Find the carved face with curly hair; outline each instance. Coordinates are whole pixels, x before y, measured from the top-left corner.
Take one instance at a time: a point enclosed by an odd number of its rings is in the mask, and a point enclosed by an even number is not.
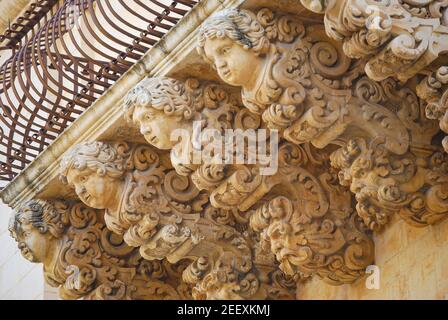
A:
[[[67,224],[65,217],[61,216],[57,210],[49,203],[42,201],[33,200],[24,204],[17,209],[11,218],[9,224],[9,230],[12,236],[17,242],[22,255],[31,262],[38,263],[45,263],[54,251],[57,244],[57,239],[61,237]]]
[[[172,132],[176,129],[183,129],[191,131],[193,119],[195,115],[194,99],[183,83],[174,79],[162,77],[160,78],[148,78],[144,80],[126,96],[124,108],[128,120],[139,126],[141,134],[145,137],[146,141],[157,148],[163,150],[171,150],[178,141],[172,141],[171,136]]]
[[[246,90],[250,90],[254,87],[262,72],[266,60],[262,58],[269,51],[270,45],[269,39],[266,37],[264,28],[257,20],[256,15],[247,10],[227,9],[212,16],[203,24],[199,32],[198,47],[199,54],[215,67],[220,77],[226,82],[231,85],[243,87]]]
[[[63,181],[73,188],[81,201],[90,207],[97,209],[111,209],[118,205],[121,193],[124,183],[124,177],[126,170],[126,159],[123,155],[119,154],[119,148],[115,148],[110,144],[103,142],[85,142],[79,144],[65,154],[61,162],[61,177]]]

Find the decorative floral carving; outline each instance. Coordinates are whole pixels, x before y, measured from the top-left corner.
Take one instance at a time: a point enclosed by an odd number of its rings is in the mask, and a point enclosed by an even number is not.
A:
[[[373,262],[374,254],[373,244],[366,226],[352,208],[352,197],[349,190],[339,185],[334,171],[329,166],[328,153],[318,151],[308,145],[301,147],[286,142],[279,149],[279,169],[277,175],[265,177],[259,176],[256,172],[242,171],[237,172],[216,189],[211,195],[211,203],[216,207],[226,209],[235,207],[249,215],[251,228],[260,234],[263,242],[268,246],[280,264],[281,270],[290,276],[298,277],[302,279],[317,275],[332,284],[352,283],[363,275],[366,267]]]
[[[125,100],[124,107],[127,119],[139,127],[147,142],[160,149],[160,144],[168,145],[172,148],[170,156],[173,165],[179,175],[191,177],[192,181],[199,190],[212,190],[224,180],[234,169],[228,164],[227,157],[237,157],[237,139],[227,134],[230,129],[245,131],[258,129],[261,124],[261,118],[240,107],[242,105],[236,95],[223,87],[213,83],[202,83],[195,79],[189,79],[184,82],[166,77],[159,78],[147,78],[140,83],[137,88],[131,91]],[[214,143],[220,144],[220,154],[206,154],[205,150],[213,147]],[[159,143],[155,142],[153,136],[144,133],[157,131],[162,130],[158,135]],[[176,118],[176,114],[183,112],[171,110],[189,110],[182,120]],[[221,139],[210,139],[203,132],[208,130]],[[226,154],[221,146],[231,146],[232,154]],[[172,137],[180,128],[183,135]],[[209,161],[202,161],[205,156],[209,156]],[[200,124],[200,128],[194,128],[194,124]],[[159,129],[148,129],[156,126]],[[163,120],[163,126],[158,122]],[[226,134],[230,139],[226,140]],[[176,141],[171,141],[173,137]]]
[[[251,217],[251,226],[256,230],[262,231],[262,235],[270,241],[272,250],[281,264],[281,269],[288,275],[299,273],[304,277],[316,274],[331,284],[351,283],[364,274],[365,268],[374,261],[374,244],[366,227],[353,209],[352,197],[349,191],[338,184],[334,170],[330,169],[328,153],[315,150],[306,145],[301,147],[290,144],[284,144],[280,150],[280,173],[284,176],[282,184],[290,189],[288,198],[282,196],[275,198],[256,210]],[[286,205],[284,215],[280,214],[282,204]]]
[[[440,128],[446,133],[448,133],[448,67],[442,66],[437,71],[432,73],[423,80],[417,87],[417,93],[421,99],[422,99],[427,103],[426,110],[426,116],[430,119],[439,120]],[[442,144],[446,152],[448,152],[448,137],[444,137]]]
[[[447,155],[441,152],[433,153],[433,149],[411,152],[399,156],[393,155],[381,145],[374,142],[369,144],[363,139],[349,141],[347,146],[332,154],[332,165],[340,169],[339,178],[342,185],[349,186],[351,190],[356,196],[358,213],[372,230],[377,230],[387,223],[391,214],[397,213],[409,223],[415,226],[420,227],[433,224],[445,218],[448,213],[447,200]]]
[[[316,274],[331,284],[352,283],[364,274],[366,267],[373,262],[373,242],[366,234],[363,224],[356,215],[341,215],[329,213],[323,216],[311,216],[303,210],[302,201],[292,201],[284,197],[278,197],[256,210],[251,217],[251,226],[263,236],[271,244],[271,249],[280,263],[280,269],[289,275],[300,275],[304,277]]]
[[[277,173],[270,176],[261,176],[258,165],[203,165],[195,168],[194,172],[189,175],[197,187],[208,192],[212,206],[223,212],[238,211],[247,220],[250,215],[246,212],[262,203],[276,194],[281,194],[291,199],[299,199],[304,211],[311,216],[326,215],[330,208],[341,208],[345,215],[342,219],[349,221],[348,217],[357,216],[350,208],[351,204],[351,197],[347,189],[336,190],[344,195],[339,198],[332,189],[325,189],[326,183],[322,184],[319,180],[320,175],[324,176],[322,172],[317,173],[310,165],[321,165],[326,168],[329,166],[328,155],[321,154],[313,155],[308,145],[304,148],[285,143],[280,150],[280,167]],[[306,272],[295,272],[292,267],[282,269],[290,275],[306,277],[317,274],[335,284],[352,282],[363,275],[364,262],[371,262],[373,258],[373,245],[365,230],[360,229],[360,237],[364,237],[366,244],[361,250],[366,259],[354,269],[343,262],[334,275],[323,276],[323,266],[314,266],[310,263]],[[299,23],[292,26],[286,17],[277,24],[267,10],[258,15],[263,18],[263,23],[270,25],[270,36],[291,41],[295,39],[294,35],[287,37],[287,27],[295,28],[297,35],[303,34],[304,29]],[[199,292],[215,292],[216,298],[223,292],[217,290],[222,288],[221,284],[216,289],[210,284],[216,281],[214,273],[209,271],[207,259],[202,259],[191,265],[189,279],[198,274],[209,272],[202,283],[203,288]],[[179,88],[186,85],[174,80],[167,83],[165,78],[158,81],[154,80],[146,80],[142,84],[147,91],[142,95],[150,97],[153,91],[157,96],[161,87],[168,86]],[[135,92],[131,92],[128,99],[132,103],[127,103],[125,108],[132,111],[131,117],[138,118],[138,105],[135,101],[145,101],[144,108],[151,110],[151,103],[149,99],[139,99]],[[234,108],[234,113],[227,112],[227,116],[220,128],[235,128],[238,124],[237,119],[248,110]],[[213,116],[212,112],[218,111],[221,115],[229,109],[225,104],[215,110],[202,109],[202,114],[208,123],[213,123],[212,127],[217,128],[221,118]],[[327,240],[339,248],[329,253],[329,260],[337,259],[335,255],[345,251],[337,246],[343,241],[343,248],[348,247],[340,237],[335,237]],[[165,234],[160,233],[151,244],[151,249],[164,251],[158,239]],[[171,96],[160,99],[169,101],[195,101],[191,95],[180,99]],[[228,298],[236,298],[233,283],[225,292]],[[306,232],[314,232],[310,230],[321,221],[313,221],[313,223],[302,225]],[[253,16],[248,12],[237,23],[248,23]],[[169,228],[177,235],[187,237],[180,229]],[[175,90],[166,88],[164,95],[172,95]],[[260,126],[260,121],[251,119],[255,129]],[[177,94],[187,95],[188,90],[177,90]],[[256,37],[261,35],[255,32],[247,37]],[[267,41],[252,39],[261,43],[269,44],[268,39]],[[282,264],[284,259],[277,255],[277,260]],[[315,58],[321,57],[316,47]],[[228,27],[223,19],[222,30]],[[277,248],[272,248],[273,254],[277,254]],[[285,244],[287,250],[296,250],[289,247]],[[303,163],[307,164],[307,169],[303,168]],[[328,158],[326,164],[322,157]],[[143,128],[146,124],[138,123]],[[259,31],[259,27],[251,26]],[[154,121],[146,121],[148,125]],[[181,170],[181,175],[187,173]],[[340,70],[341,74],[347,70]],[[171,159],[175,159],[172,152]],[[253,50],[258,54],[258,49]],[[252,288],[246,288],[251,292]],[[230,270],[224,273],[229,274]]]

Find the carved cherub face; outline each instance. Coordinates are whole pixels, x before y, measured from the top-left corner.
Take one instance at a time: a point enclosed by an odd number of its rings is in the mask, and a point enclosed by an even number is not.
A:
[[[49,234],[43,234],[40,232],[30,224],[23,224],[21,227],[21,235],[17,238],[19,248],[23,257],[29,261],[35,263],[43,263],[47,255],[48,251],[49,244],[51,240]]]
[[[127,145],[122,143],[112,144],[105,142],[84,142],[77,145],[66,154],[61,161],[61,177],[64,182],[72,187],[82,202],[88,206],[97,209],[107,209],[111,210],[116,209],[120,201],[120,195],[125,183],[125,175],[127,171],[127,157],[126,153]]]
[[[249,91],[255,86],[257,80],[261,78],[263,69],[267,59],[267,55],[270,51],[271,45],[265,30],[257,18],[255,14],[248,10],[229,9],[218,12],[205,21],[201,28],[198,38],[198,53],[216,68],[220,77],[227,83],[234,86],[239,86]]]
[[[67,172],[66,179],[68,184],[75,189],[75,191],[81,201],[91,208],[100,209],[111,209],[116,207],[119,203],[122,186],[125,183],[119,179],[111,177],[107,175],[101,175],[88,169],[80,170],[73,168]]]
[[[241,45],[227,37],[223,38],[218,38],[208,39],[205,41],[204,50],[206,56],[213,64],[222,80],[229,84],[234,86],[247,87],[253,86],[259,75],[264,60],[252,50],[243,48]]]
[[[66,225],[62,221],[62,217],[55,211],[50,209],[40,202],[31,201],[18,208],[10,220],[9,229],[12,237],[18,242],[18,246],[24,258],[34,263],[45,263],[52,254],[56,244]]]
[[[129,93],[125,100],[124,107],[125,114],[127,119],[137,126],[147,142],[159,149],[164,150],[171,150],[178,142],[177,137],[171,137],[179,130],[192,131],[194,117],[198,114],[195,109],[195,104],[194,97],[192,92],[194,89],[189,90],[184,83],[175,79],[166,77],[159,77],[155,78],[147,78]]]
[[[177,141],[171,141],[171,133],[176,129],[188,126],[188,122],[177,116],[168,116],[163,111],[152,108],[149,106],[137,105],[134,110],[132,117],[133,122],[139,126],[141,134],[144,136],[146,141],[155,147],[161,150],[171,150],[177,143]]]

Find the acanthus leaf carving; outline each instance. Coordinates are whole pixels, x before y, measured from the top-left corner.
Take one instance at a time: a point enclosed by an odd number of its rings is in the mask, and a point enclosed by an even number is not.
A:
[[[269,200],[272,194],[281,194],[300,203],[305,214],[298,220],[304,220],[303,228],[305,233],[317,233],[312,229],[321,222],[325,228],[330,224],[349,222],[349,217],[356,217],[356,213],[351,208],[351,195],[347,189],[342,188],[336,192],[329,187],[328,180],[323,173],[315,174],[315,166],[328,167],[328,154],[313,152],[314,148],[307,144],[301,147],[286,143],[280,147],[279,156],[279,162],[280,166],[277,172],[272,175],[260,175],[260,165],[219,165],[203,163],[198,165],[190,171],[177,170],[179,174],[190,176],[197,187],[207,192],[210,198],[210,204],[218,211],[235,211],[241,214],[232,216],[249,224],[250,211],[265,201]],[[338,236],[329,235],[328,243],[323,246],[333,246],[338,248],[332,252],[328,251],[328,259],[338,261],[333,263],[333,271],[330,272],[327,265],[327,275],[324,275],[325,266],[310,263],[299,272],[290,265],[287,269],[284,257],[277,255],[277,260],[284,267],[283,271],[296,278],[306,278],[317,274],[333,284],[337,284],[353,282],[364,274],[364,270],[373,258],[373,244],[367,231],[361,228],[359,232],[365,239],[366,245],[360,249],[365,258],[355,269],[347,265],[344,259],[337,258],[345,251],[349,250],[345,239],[346,235],[338,231]],[[291,251],[291,255],[300,255],[299,251],[306,249],[301,247],[291,247],[285,242],[283,247],[277,242],[264,238],[265,246],[269,248],[271,242],[273,246],[270,250],[274,256],[278,250]],[[205,257],[192,264],[189,279],[198,274],[209,272],[208,261]],[[136,104],[126,104],[125,110],[131,110],[130,118],[138,119],[139,107],[150,111],[159,107],[152,107],[152,102],[146,101],[144,105]],[[145,80],[141,85],[145,87],[147,91],[146,95],[150,96],[153,92],[158,95],[161,87],[153,84],[163,82],[162,86],[167,85],[166,81],[162,79],[158,82],[154,80]],[[241,128],[235,120],[245,113],[244,109],[234,109],[233,116],[224,118],[231,121],[225,128]],[[204,123],[214,123],[214,119],[220,119],[211,112],[204,112],[205,108],[202,112]],[[154,120],[141,120],[136,123],[142,129],[153,124]],[[249,116],[252,124],[251,129],[260,128],[260,123],[255,116]],[[344,217],[339,221],[328,212],[333,211],[341,212]],[[181,87],[182,83],[176,80],[171,80],[171,86]],[[133,91],[127,99],[133,101],[138,100]],[[216,114],[225,114],[227,106],[223,106]],[[211,285],[207,284],[204,291],[214,290]],[[152,243],[151,250],[160,247],[160,245]],[[180,100],[189,101],[195,100],[190,96]],[[273,34],[278,35],[280,31],[270,30]],[[322,219],[325,215],[329,217],[323,224]],[[251,228],[261,232],[253,223]],[[176,98],[164,98],[173,102]],[[171,158],[174,163],[176,159],[171,153]],[[163,92],[171,92],[174,90],[167,89]],[[207,282],[214,278],[210,275]],[[289,19],[285,19],[282,23],[287,23]],[[303,34],[303,29],[296,34]],[[219,128],[216,124],[211,128]],[[344,195],[338,197],[338,192]],[[269,14],[266,10],[262,14]],[[295,39],[291,36],[290,41]]]
[[[446,39],[448,35],[448,28],[447,12],[448,2],[436,0],[423,1],[401,0],[346,0],[342,1],[336,0],[301,0],[302,5],[314,12],[324,14],[325,28],[329,37],[342,42],[345,54],[351,58],[360,59],[367,58],[366,72],[372,80],[380,81],[392,76],[401,81],[405,82],[427,67],[446,51]]]

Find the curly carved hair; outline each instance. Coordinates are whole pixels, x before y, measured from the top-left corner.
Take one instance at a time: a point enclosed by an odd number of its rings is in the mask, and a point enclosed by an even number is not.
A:
[[[159,111],[163,111],[166,116],[173,117],[179,117],[180,119],[189,120],[193,119],[196,111],[195,108],[195,100],[191,92],[186,88],[185,84],[175,79],[164,77],[159,77],[157,78],[146,78],[136,87],[128,93],[123,106],[126,117],[128,121],[132,122],[134,112],[136,107],[152,108]]]
[[[205,60],[213,65],[213,62],[208,59],[205,53],[204,47],[207,39],[221,39],[226,37],[236,42],[245,49],[254,51],[256,54],[260,55],[268,52],[270,44],[264,28],[257,19],[256,15],[248,10],[230,9],[226,9],[215,14],[206,20],[199,31],[198,42],[198,52]]]
[[[32,200],[25,203],[18,208],[10,219],[8,229],[12,237],[18,242],[23,232],[22,225],[31,225],[35,228],[42,234],[50,233],[54,238],[61,238],[68,224],[68,217],[64,214],[64,210],[58,210],[58,205],[64,205],[48,201],[38,200]]]
[[[120,152],[120,146],[114,146],[106,142],[99,142],[84,142],[77,145],[64,155],[60,165],[61,171],[61,178],[64,183],[67,183],[67,175],[70,169],[74,169],[81,171],[88,170],[101,176],[107,176],[113,178],[119,179],[124,176],[127,168],[127,158],[124,152]],[[128,148],[123,145],[123,151]]]

